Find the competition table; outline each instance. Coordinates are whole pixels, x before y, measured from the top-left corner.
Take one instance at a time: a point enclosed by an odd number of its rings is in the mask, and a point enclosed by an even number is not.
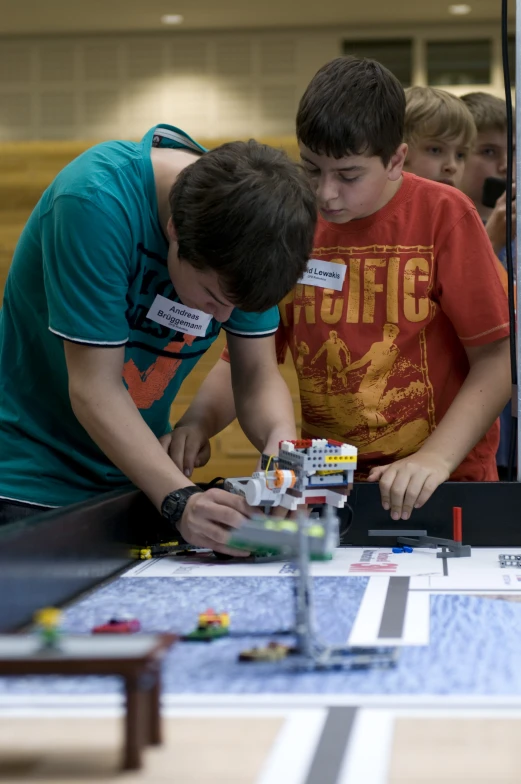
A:
[[[144,634],[184,634],[195,628],[198,613],[209,607],[230,613],[232,635],[208,644],[178,642],[166,656],[163,669],[162,707],[168,725],[165,751],[146,753],[152,767],[164,765],[178,781],[268,784],[395,784],[454,781],[519,782],[517,756],[521,725],[521,570],[498,568],[499,552],[521,553],[519,485],[471,486],[448,484],[404,527],[425,528],[435,536],[450,536],[452,505],[463,506],[463,540],[473,546],[471,558],[449,560],[447,574],[433,549],[393,555],[389,540],[368,537],[367,530],[394,527],[380,507],[376,486],[358,486],[352,494],[353,521],[344,539],[352,544],[337,551],[332,562],[312,564],[317,632],[325,642],[366,646],[397,645],[401,654],[394,669],[347,672],[293,672],[278,664],[244,664],[237,661],[239,651],[264,644],[292,623],[292,564],[219,562],[214,557],[170,556],[136,563],[129,556],[131,545],[156,540],[161,523],[138,493],[117,493],[0,530],[2,568],[0,572],[2,632],[24,624],[41,604],[65,602],[64,633],[85,634],[114,615],[129,614],[140,619]],[[113,677],[0,679],[0,739],[3,721],[8,721],[11,735],[16,722],[67,721],[68,733],[77,722],[79,734],[95,737],[81,723],[95,718],[98,727],[121,713],[121,686]],[[99,777],[99,770],[91,769],[92,781]],[[73,761],[68,780],[75,781]]]

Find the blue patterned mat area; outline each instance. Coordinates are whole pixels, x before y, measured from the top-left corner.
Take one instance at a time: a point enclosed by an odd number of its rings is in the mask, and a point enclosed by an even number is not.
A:
[[[93,626],[125,612],[139,618],[145,631],[189,632],[195,627],[198,613],[210,607],[219,612],[230,612],[233,632],[244,631],[245,637],[224,639],[209,643],[178,643],[165,660],[163,689],[168,694],[252,694],[259,693],[429,695],[521,695],[521,603],[477,596],[439,595],[431,597],[431,643],[427,647],[403,647],[397,668],[391,670],[321,673],[288,673],[279,664],[257,665],[238,663],[237,654],[242,650],[269,641],[271,632],[288,627],[292,620],[292,580],[276,578],[192,578],[163,578],[119,579],[94,593],[66,611],[63,630],[78,633],[88,633]],[[330,643],[346,643],[367,583],[367,578],[346,577],[314,578],[314,592],[317,627],[321,638]],[[0,694],[105,694],[121,690],[118,680],[110,678],[36,678],[0,679]],[[248,635],[266,630],[267,638]]]

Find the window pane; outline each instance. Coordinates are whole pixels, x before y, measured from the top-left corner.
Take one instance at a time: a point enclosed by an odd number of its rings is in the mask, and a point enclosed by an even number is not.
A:
[[[491,40],[481,40],[475,41],[465,40],[461,41],[427,42],[427,59],[428,83],[432,86],[483,84],[489,84],[491,80]]]
[[[344,41],[343,50],[344,55],[352,55],[377,60],[390,70],[400,81],[404,87],[410,86],[412,81],[412,41],[408,39],[401,39],[389,40],[374,40]]]

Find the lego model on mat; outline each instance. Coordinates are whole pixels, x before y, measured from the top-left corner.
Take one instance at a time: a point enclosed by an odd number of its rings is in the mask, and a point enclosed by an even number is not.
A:
[[[211,641],[229,634],[230,617],[228,613],[217,613],[212,609],[207,609],[206,612],[199,614],[197,628],[189,634],[182,637],[183,640],[190,641]]]
[[[251,548],[259,545],[259,534],[261,530],[263,546],[283,550],[295,563],[295,571],[293,579],[295,618],[294,630],[295,643],[292,647],[273,643],[264,648],[256,648],[243,652],[239,657],[239,661],[274,662],[288,657],[297,669],[319,670],[336,669],[355,669],[375,667],[391,667],[396,663],[397,653],[396,648],[362,648],[343,646],[329,646],[319,641],[314,627],[312,593],[312,583],[309,572],[309,563],[315,546],[314,558],[330,558],[339,541],[338,517],[333,507],[327,505],[325,516],[319,522],[300,512],[297,521],[278,521],[279,525],[260,526],[261,520],[248,520],[235,533],[229,545],[236,547]],[[317,528],[321,528],[321,535],[317,537]],[[289,522],[292,526],[291,530],[286,526]],[[268,520],[271,524],[276,521]]]
[[[354,472],[357,466],[357,449],[353,446],[329,439],[302,439],[280,442],[278,456],[262,456],[262,470],[253,473],[251,477],[230,478],[225,481],[224,487],[231,492],[243,496],[251,506],[281,506],[289,510],[296,510],[298,505],[307,504],[326,504],[339,508],[344,506],[353,484]]]

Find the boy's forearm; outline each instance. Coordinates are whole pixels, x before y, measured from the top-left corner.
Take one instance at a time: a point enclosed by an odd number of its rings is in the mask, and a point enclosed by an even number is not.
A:
[[[453,472],[485,434],[502,411],[511,394],[511,383],[509,357],[509,338],[487,346],[483,355],[470,368],[469,373],[458,394],[442,420],[420,449],[418,454],[433,454],[445,460],[449,473]]]
[[[287,386],[277,368],[265,376],[260,373],[252,378],[242,376],[235,394],[237,405],[237,414],[241,427],[253,445],[261,452],[272,454],[278,453],[279,441],[287,439],[291,440],[296,438],[295,416],[291,396]]]
[[[121,384],[119,388],[101,386],[94,390],[71,396],[71,402],[76,417],[94,441],[113,463],[138,487],[146,494],[158,510],[166,495],[176,489],[194,484],[183,475],[163,449],[160,443],[141,416],[125,387]]]
[[[187,410],[175,426],[198,423],[209,439],[220,432],[232,422],[236,417],[235,405],[232,386],[230,363],[219,359],[203,382]]]

